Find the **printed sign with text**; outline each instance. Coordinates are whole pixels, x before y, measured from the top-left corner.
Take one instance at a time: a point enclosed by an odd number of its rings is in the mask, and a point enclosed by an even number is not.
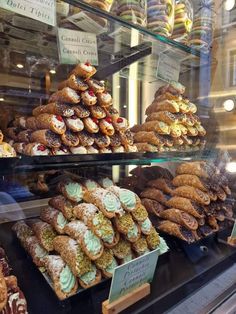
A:
[[[85,62],[89,61],[93,65],[98,65],[97,39],[95,34],[91,33],[76,31],[68,29],[60,28],[58,30],[58,40],[59,48],[60,64],[75,64],[79,62]]]
[[[110,303],[131,292],[139,287],[145,283],[149,283],[152,281],[156,267],[157,262],[159,253],[159,248],[153,251],[131,261],[127,263],[116,268],[113,276],[112,281],[109,297],[109,303]]]
[[[20,14],[39,21],[47,24],[52,26],[56,26],[56,1],[54,0],[1,0],[0,3],[0,7],[7,10]]]
[[[174,59],[162,53],[163,54],[160,54],[158,63],[157,72],[157,78],[159,78],[167,82],[176,81],[177,83],[179,79],[180,69],[180,63],[178,62]]]

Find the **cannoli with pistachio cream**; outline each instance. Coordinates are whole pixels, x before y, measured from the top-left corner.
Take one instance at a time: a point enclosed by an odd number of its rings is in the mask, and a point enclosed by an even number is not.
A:
[[[83,198],[84,194],[86,191],[85,187],[81,184],[75,181],[69,180],[65,180],[67,181],[61,182],[58,185],[58,187],[59,191],[69,200],[76,203],[80,202]]]
[[[113,251],[114,256],[120,259],[123,259],[128,255],[132,254],[131,247],[131,243],[121,237],[118,243],[112,248],[112,253]]]
[[[70,201],[66,199],[63,195],[57,195],[59,196],[52,197],[49,201],[49,206],[56,209],[60,211],[67,220],[74,220],[73,210],[74,206],[74,204]]]
[[[101,257],[95,261],[95,266],[96,264],[97,268],[101,269],[103,275],[107,278],[111,278],[113,274],[115,267],[119,266],[115,258],[114,257],[111,249],[104,249],[104,251]]]
[[[95,285],[100,282],[102,277],[101,272],[99,269],[98,270],[94,264],[92,264],[92,270],[91,270],[78,278],[79,282],[82,287],[82,288],[86,289],[90,287]]]
[[[38,240],[41,246],[48,252],[53,251],[53,240],[56,236],[56,234],[52,228],[48,223],[40,221],[35,221],[37,222],[31,222],[30,225]]]
[[[117,187],[119,186],[117,186],[112,185],[108,190],[115,194],[119,199],[124,210],[127,211],[132,212],[137,206],[141,204],[141,200],[139,199],[138,195],[131,191],[127,189]]]
[[[119,217],[115,217],[114,221],[116,226],[117,230],[121,233],[131,242],[135,242],[140,236],[141,232],[140,228],[134,221],[131,214],[129,213],[125,213],[125,214]]]
[[[30,254],[32,258],[35,265],[39,267],[43,267],[44,265],[44,259],[47,255],[48,257],[48,252],[41,246],[36,236],[30,236],[26,238],[24,242],[24,246],[29,254]]]
[[[157,248],[160,244],[160,237],[158,233],[154,227],[152,227],[150,232],[149,235],[147,235],[146,239],[148,247],[150,250],[154,250],[157,249]]]
[[[149,252],[149,250],[146,239],[144,236],[141,236],[136,242],[132,243],[132,247],[134,251],[139,256],[143,255]]]
[[[64,232],[68,235],[76,240],[77,240],[85,254],[92,260],[96,260],[97,259],[102,255],[103,251],[103,245],[100,239],[86,226],[84,222],[78,220],[68,223],[64,228]]]
[[[76,278],[69,267],[63,260],[60,256],[56,255],[51,255],[44,258],[45,267],[53,283],[53,287],[55,292],[60,300],[63,300],[73,295],[77,292],[78,288],[78,284]]]
[[[68,222],[62,213],[63,212],[58,211],[58,210],[51,207],[47,207],[47,208],[42,209],[40,214],[40,218],[44,221],[51,225],[59,234],[63,234],[65,232],[63,231],[65,226]]]
[[[13,225],[12,230],[16,233],[17,237],[20,241],[21,242],[23,247],[25,247],[24,244],[25,239],[31,236],[33,236],[33,232],[32,228],[31,228],[23,221],[19,221]]]

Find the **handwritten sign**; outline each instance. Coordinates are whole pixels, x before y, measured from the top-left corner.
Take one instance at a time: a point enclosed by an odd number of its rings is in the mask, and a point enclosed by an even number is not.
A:
[[[145,283],[149,283],[152,281],[156,267],[157,262],[159,253],[159,248],[153,251],[131,261],[127,263],[116,268],[113,277],[109,297],[109,303],[110,303],[116,300],[130,292],[136,289]]]
[[[162,53],[163,54],[160,54],[158,63],[157,72],[157,78],[159,78],[167,82],[175,81],[177,82],[179,81],[180,67],[180,63],[174,59]]]
[[[0,7],[7,10],[23,15],[36,20],[40,21],[49,25],[54,26],[56,25],[56,1],[54,0],[1,0],[0,3]]]
[[[58,31],[59,55],[61,64],[75,64],[79,62],[85,62],[89,61],[93,65],[98,65],[97,39],[95,34],[91,33],[75,31],[69,29],[59,28]]]

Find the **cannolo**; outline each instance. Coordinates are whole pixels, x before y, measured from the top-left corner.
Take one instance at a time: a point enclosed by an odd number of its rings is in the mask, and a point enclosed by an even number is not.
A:
[[[210,204],[210,198],[208,194],[196,188],[189,186],[180,186],[173,191],[173,195],[191,199],[192,200],[198,203],[203,205],[207,205]]]
[[[179,104],[176,101],[172,100],[164,100],[159,102],[159,101],[154,100],[152,104],[146,109],[145,114],[148,115],[152,114],[154,112],[163,111],[167,111],[171,113],[176,113],[180,112]]]
[[[91,134],[85,130],[84,130],[78,133],[78,135],[79,141],[82,146],[92,146],[94,143],[94,138],[93,134]]]
[[[83,179],[82,182],[83,186],[89,191],[92,191],[96,189],[96,188],[100,188],[101,187],[95,180],[89,179]]]
[[[17,128],[24,129],[26,129],[26,117],[24,116],[17,116],[13,122],[13,126]]]
[[[122,117],[119,117],[115,119],[114,118],[112,119],[115,130],[121,132],[125,132],[129,126],[128,120]]]
[[[7,137],[8,137],[13,140],[17,142],[18,140],[18,135],[20,131],[20,129],[15,127],[11,127],[6,129],[6,133]]]
[[[145,254],[149,251],[146,239],[144,236],[141,236],[136,242],[132,243],[132,248],[137,255],[140,256]]]
[[[121,145],[121,137],[119,133],[114,133],[110,138],[110,145],[113,147],[120,147]]]
[[[74,132],[78,132],[83,130],[84,128],[84,124],[80,118],[79,118],[75,115],[71,116],[73,117],[65,118],[66,127],[67,125],[68,129],[69,129]]]
[[[54,102],[58,102],[67,103],[76,104],[80,102],[80,96],[72,89],[68,87],[66,87],[61,90],[60,90],[53,94],[51,96],[49,99],[49,103]]]
[[[110,144],[110,137],[108,135],[100,134],[102,133],[98,133],[94,135],[94,141],[97,146],[97,147],[102,148],[108,147]]]
[[[149,218],[147,217],[144,221],[140,222],[139,225],[141,229],[141,232],[145,235],[149,235],[151,231],[152,225],[152,224]]]
[[[115,217],[114,221],[117,229],[119,232],[125,235],[127,235],[129,230],[134,228],[135,223],[133,219],[131,214],[129,213],[125,213],[125,214],[119,217]]]
[[[71,74],[68,79],[62,82],[58,85],[58,90],[60,90],[66,87],[68,87],[76,91],[81,92],[86,91],[89,87],[87,83],[78,77],[77,78],[75,74]]]
[[[72,107],[74,111],[75,114],[80,118],[86,118],[90,116],[90,112],[88,108],[85,108],[87,107],[83,104],[77,104],[77,105]]]
[[[112,147],[112,152],[115,153],[124,153],[125,151],[124,145],[123,147],[122,145],[118,147]]]
[[[160,111],[158,112],[154,112],[149,115],[146,119],[146,122],[151,121],[161,121],[169,125],[171,125],[178,122],[178,117],[174,114],[168,111]]]
[[[49,156],[50,154],[50,152],[48,148],[44,145],[40,143],[30,143],[25,145],[24,152],[25,155],[34,156]]]
[[[108,154],[112,153],[112,149],[110,147],[106,147],[104,148],[100,148],[99,151],[100,154]]]
[[[87,106],[92,106],[96,104],[97,102],[97,98],[93,91],[92,90],[88,90],[84,92],[82,92],[81,96],[83,103]]]
[[[155,188],[148,188],[142,192],[141,191],[141,195],[140,193],[141,198],[146,198],[154,200],[161,203],[161,204],[165,205],[168,199],[166,195],[161,191]]]
[[[207,221],[210,227],[216,232],[219,230],[219,226],[217,220],[214,216],[209,216],[207,219]]]
[[[19,221],[13,225],[12,230],[16,233],[17,237],[21,242],[23,247],[25,247],[24,245],[25,239],[31,236],[33,236],[33,230],[23,221]]]
[[[180,83],[175,81],[171,81],[171,83],[161,87],[158,89],[155,95],[155,97],[159,95],[164,94],[167,92],[171,93],[173,95],[183,95],[185,92],[185,87]]]
[[[74,208],[74,215],[79,219],[83,221],[104,243],[105,247],[111,248],[115,245],[116,245],[119,240],[119,233],[114,231],[111,221],[107,218],[99,211],[97,207],[92,204],[82,203],[81,203]]]
[[[58,186],[59,191],[64,195],[64,197],[73,202],[80,202],[83,198],[85,192],[85,188],[79,183],[74,181],[68,180],[64,182],[60,182]]]
[[[48,104],[43,106],[39,106],[34,109],[33,110],[33,116],[37,117],[39,115],[44,113],[51,114],[58,116],[66,117],[70,117],[74,115],[74,110],[70,105],[61,103],[59,102],[52,102]]]
[[[161,221],[158,227],[158,230],[166,233],[181,239],[189,243],[192,243],[196,240],[192,231],[180,225],[173,222],[166,220],[162,220],[164,221]]]
[[[147,210],[150,214],[153,214],[159,217],[160,217],[160,214],[163,210],[164,212],[165,207],[163,205],[156,201],[151,199],[146,198],[142,198],[142,203]]]
[[[67,131],[65,133],[61,135],[61,140],[64,145],[70,147],[74,147],[78,146],[80,142],[79,137],[78,135],[74,133],[69,130],[65,130]]]
[[[181,136],[182,134],[181,128],[179,124],[173,124],[171,125],[170,126],[170,134],[172,137],[177,138]]]
[[[132,254],[131,247],[131,243],[122,238],[121,237],[119,241],[112,249],[112,251],[115,257],[121,259],[123,259],[128,255]]]
[[[148,247],[150,250],[154,250],[157,249],[157,248],[160,244],[160,237],[158,233],[154,227],[152,227],[150,232],[149,235],[147,235],[146,239]]]
[[[138,196],[133,192],[129,190],[120,188],[114,185],[110,187],[109,190],[116,195],[119,199],[121,203],[121,204],[125,211],[131,212],[136,209],[136,207],[140,205],[141,203],[141,202]]]
[[[76,75],[77,77],[81,77],[87,79],[94,75],[96,72],[96,68],[91,65],[91,63],[87,62],[85,63],[81,63],[76,66],[72,71],[72,74]]]
[[[29,143],[30,141],[30,137],[33,131],[29,130],[25,130],[18,133],[18,140],[16,141],[20,142]]]
[[[106,117],[106,114],[105,110],[101,107],[97,105],[93,105],[95,106],[90,106],[90,110],[91,114],[92,117],[98,119],[102,119]]]
[[[55,292],[60,300],[63,300],[73,295],[77,292],[78,288],[78,284],[76,279],[68,265],[65,264],[65,263],[60,256],[56,255],[51,255],[44,258],[45,263],[45,267],[53,283],[53,287]]]
[[[217,191],[216,192],[217,197],[222,201],[225,201],[227,196],[224,190],[222,189],[224,188],[219,187],[219,190]]]
[[[85,254],[92,260],[96,260],[97,259],[102,255],[103,251],[103,245],[100,239],[86,226],[84,222],[78,220],[78,221],[69,222],[64,228],[64,232],[72,238],[76,240],[77,240]]]
[[[37,124],[37,120],[36,117],[28,117],[26,120],[26,128],[32,130],[37,130],[38,128]]]
[[[55,251],[59,253],[65,263],[67,263],[71,270],[74,275],[74,276],[79,277],[93,270],[92,264],[90,260],[84,253],[81,247],[77,242],[77,241],[67,236],[57,236],[53,241],[53,246]]]
[[[63,234],[64,232],[64,228],[65,226],[68,222],[62,213],[63,212],[58,211],[58,210],[51,207],[47,207],[47,208],[42,209],[40,213],[40,218],[45,222],[46,222],[52,226],[59,234]]]
[[[107,117],[107,118],[99,120],[99,124],[100,130],[103,134],[110,136],[112,136],[115,132],[115,130],[112,124],[112,122],[111,118]]]
[[[54,132],[61,135],[61,134],[65,133],[66,129],[66,126],[64,121],[62,117],[56,115],[44,113],[45,114],[40,114],[40,115],[36,117],[37,128],[40,129],[49,129]]]
[[[167,179],[163,178],[157,178],[159,179],[152,180],[147,183],[148,186],[154,188],[156,188],[167,194],[168,194],[172,195],[173,193],[174,187],[171,181]]]
[[[195,175],[199,177],[208,178],[212,175],[210,174],[214,174],[213,169],[210,167],[203,161],[199,162],[197,161],[195,162],[187,162],[182,164],[178,166],[176,170],[176,174],[180,175],[181,174],[186,174]]]
[[[26,144],[21,142],[22,143],[15,143],[14,142],[13,147],[16,152],[16,153],[20,154],[24,154]],[[2,145],[1,143],[0,145]]]
[[[189,103],[189,109],[192,114],[195,114],[197,111],[197,106],[194,104],[190,102]]]
[[[101,271],[97,269],[95,265],[92,264],[92,270],[79,277],[79,284],[80,284],[82,288],[86,289],[95,285],[100,282],[102,278]]]
[[[191,146],[193,143],[193,139],[185,135],[182,135],[181,138],[183,142],[183,144]]]
[[[48,252],[53,251],[53,240],[56,236],[56,234],[52,228],[49,224],[41,221],[35,221],[37,222],[32,222],[31,225],[32,229],[36,236],[41,246]]]
[[[70,154],[69,150],[66,146],[62,145],[58,148],[52,148],[52,155],[57,156],[66,155]]]
[[[147,132],[153,131],[157,132],[159,134],[170,134],[170,130],[169,126],[165,123],[161,121],[152,121],[148,122],[145,122],[141,127],[141,131],[149,131]]]
[[[166,206],[173,208],[177,208],[184,211],[193,216],[196,218],[203,218],[204,216],[204,211],[203,207],[191,200],[186,198],[175,196],[174,196],[166,202]]]
[[[119,112],[115,107],[111,106],[109,107],[105,107],[104,109],[108,118],[109,116],[112,120],[113,121],[117,121],[117,120],[119,117]]]
[[[74,204],[73,204],[62,195],[57,195],[59,196],[52,197],[49,201],[49,206],[56,209],[60,211],[67,220],[73,220],[74,218],[73,212],[74,206]]]
[[[80,145],[81,146],[71,147],[70,146],[70,150],[72,154],[87,154],[87,150],[86,147],[84,147]]]
[[[110,107],[112,105],[113,99],[112,101],[112,97],[108,92],[105,92],[97,94],[98,104],[102,107]]]
[[[206,221],[205,218],[197,218],[198,225],[201,226],[205,225]]]
[[[134,139],[135,143],[147,143],[153,145],[159,146],[163,146],[165,144],[163,139],[157,132],[151,131],[150,132],[144,131],[139,131],[141,132],[134,133]]]
[[[115,185],[113,181],[109,178],[107,177],[103,177],[105,178],[100,178],[98,181],[98,182],[102,188],[107,189],[110,187]]]
[[[142,177],[142,180],[149,181],[149,180],[153,180],[159,178],[165,178],[169,180],[173,180],[173,176],[169,170],[165,168],[159,167],[161,166],[141,167],[140,166],[131,170],[130,173],[138,177]],[[147,178],[149,179],[144,179]]]
[[[36,236],[30,236],[25,239],[24,244],[25,249],[26,249],[32,258],[33,261],[36,266],[40,267],[44,267],[44,259],[47,255],[48,257],[48,252],[41,246]]]
[[[0,144],[2,144],[4,137],[2,131],[0,129]]]
[[[94,91],[93,92],[96,94],[99,93],[103,93],[105,89],[105,86],[104,81],[100,81],[93,79],[89,79],[88,81],[87,79],[87,84],[88,84],[90,89]]]
[[[125,151],[128,152],[138,152],[138,150],[136,144],[132,144],[134,145],[125,145]]]
[[[129,242],[133,243],[137,241],[139,238],[141,234],[141,230],[139,226],[135,223],[134,223],[133,227],[129,229],[127,235],[126,233],[126,238]]]
[[[92,203],[100,209],[105,216],[109,218],[113,218],[116,214],[122,214],[123,212],[120,201],[119,200],[117,196],[109,191],[106,190],[101,188],[99,188],[93,191],[89,191],[85,192],[84,197],[83,197],[86,202],[91,203]]]
[[[184,175],[179,175],[174,178],[172,182],[173,182],[173,185],[177,187],[185,185],[188,185],[199,189],[205,192],[209,191],[208,190],[208,188],[204,182],[203,178],[202,181],[198,176],[194,175],[186,174],[182,174]]]
[[[190,136],[194,136],[192,137],[198,136],[198,132],[197,128],[193,126],[194,127],[188,126],[187,127],[187,135]]]
[[[134,143],[134,138],[133,134],[130,130],[130,129],[125,130],[127,131],[121,132],[120,131],[120,136],[122,145],[125,145],[123,146],[128,147],[129,145],[133,145]]]
[[[147,143],[135,143],[136,146],[138,151],[141,152],[156,152],[158,151],[158,147]]]
[[[52,148],[59,148],[61,145],[61,141],[60,136],[51,131],[46,129],[47,130],[41,130],[35,131],[31,134],[30,138],[31,142],[41,143],[46,146]]]
[[[95,261],[95,265],[100,269],[105,277],[108,278],[112,277],[113,271],[114,271],[114,267],[118,266],[115,260],[111,249],[104,249],[104,251],[101,257]]]
[[[1,290],[0,297],[0,311],[4,310],[5,307],[7,303],[8,299],[8,294],[6,282],[4,276],[2,272],[2,270],[0,267],[0,292]]]
[[[88,118],[83,119],[84,125],[86,130],[90,133],[98,133],[99,131],[99,120],[95,118],[91,119],[93,118],[88,117]]]
[[[198,223],[196,219],[192,216],[185,212],[178,209],[172,208],[164,210],[161,214],[160,212],[160,217],[164,219],[169,220],[173,222],[177,223],[191,230],[197,230],[198,226]]]

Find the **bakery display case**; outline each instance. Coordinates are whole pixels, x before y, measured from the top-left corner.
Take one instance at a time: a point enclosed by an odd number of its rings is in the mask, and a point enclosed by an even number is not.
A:
[[[235,13],[235,6],[229,9],[229,1],[183,0],[114,1],[110,0],[92,1],[65,0],[52,2],[55,6],[55,15],[50,22],[45,22],[47,15],[35,16],[0,4],[0,101],[1,105],[0,128],[0,306],[0,313],[75,313],[79,311],[86,313],[102,313],[102,302],[108,298],[112,275],[116,267],[158,249],[159,257],[149,296],[130,307],[123,313],[162,313],[168,311],[232,266],[236,260],[235,238],[232,232],[235,216],[235,180],[234,109],[235,104],[234,85],[234,30],[232,23],[225,25],[226,15]]]

